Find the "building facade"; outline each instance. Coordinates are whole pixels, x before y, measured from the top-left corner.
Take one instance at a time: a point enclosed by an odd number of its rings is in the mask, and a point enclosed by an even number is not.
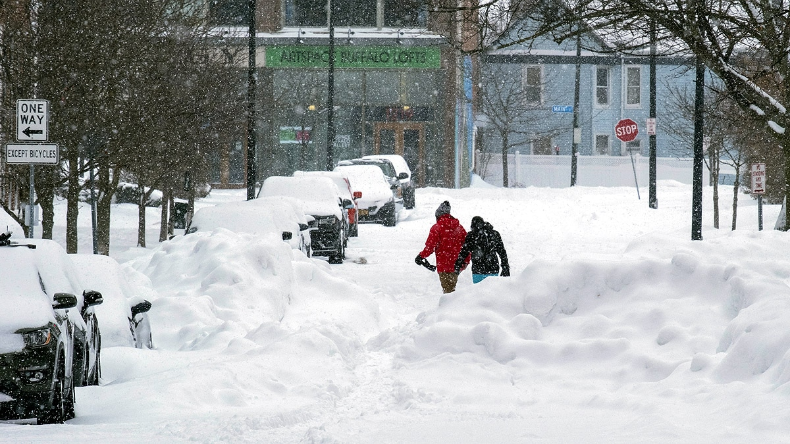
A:
[[[574,141],[573,120],[576,110],[581,135],[577,138],[579,155],[622,156],[631,152],[649,155],[647,124],[650,108],[650,58],[648,54],[628,55],[612,52],[591,33],[583,37],[579,74],[579,108],[574,110],[577,54],[576,41],[571,41],[559,44],[551,40],[534,40],[529,46],[523,45],[488,53],[483,62],[485,98],[481,111],[486,117],[480,130],[483,137],[483,151],[502,153],[503,131],[507,131],[508,152],[538,155],[570,155]],[[685,110],[684,96],[690,92],[693,98],[694,78],[693,59],[681,57],[660,57],[656,58],[656,85],[657,157],[686,157],[691,147],[683,144],[686,136],[692,134],[693,128]],[[622,143],[615,135],[615,124],[626,117],[638,123],[639,130],[636,140]],[[501,110],[506,105],[511,110]]]
[[[461,145],[466,141],[458,114],[463,96],[463,68],[457,53],[447,39],[454,39],[452,29],[443,32],[441,23],[429,14],[427,0],[372,0],[366,1],[332,0],[258,0],[256,13],[257,71],[257,158],[259,179],[272,175],[288,175],[297,170],[324,170],[329,158],[333,162],[373,154],[401,154],[408,161],[417,185],[453,186],[457,179],[457,163],[469,164],[471,150]],[[218,162],[220,186],[233,186],[233,180],[245,177],[236,169],[243,168],[246,139],[240,138]],[[232,1],[210,4],[214,25],[231,27],[246,24],[245,2]],[[333,93],[332,117],[335,136],[329,153],[328,95],[331,89]],[[334,47],[333,88],[328,83],[330,46]],[[330,9],[333,14],[333,37],[329,31]]]

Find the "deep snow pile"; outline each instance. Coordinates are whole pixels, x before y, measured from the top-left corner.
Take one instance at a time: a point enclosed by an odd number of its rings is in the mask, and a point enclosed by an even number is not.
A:
[[[631,188],[503,189],[480,186],[464,190],[418,189],[416,209],[402,213],[398,226],[360,225],[360,237],[350,239],[345,264],[329,266],[324,258],[308,259],[275,236],[259,237],[222,230],[179,237],[152,248],[121,251],[131,279],[149,291],[154,307],[150,313],[156,350],[107,347],[102,386],[78,389],[77,419],[64,426],[36,428],[0,425],[0,440],[27,441],[63,438],[59,431],[68,428],[70,438],[86,442],[482,442],[780,442],[790,437],[790,367],[790,258],[790,239],[785,232],[756,232],[755,207],[742,195],[740,231],[713,230],[706,221],[704,242],[689,241],[690,186],[661,182],[660,210],[650,210]],[[436,275],[414,265],[439,203],[448,199],[465,227],[473,215],[482,215],[502,233],[514,275],[471,284],[468,270],[461,275],[457,292],[442,296]],[[213,193],[214,201],[241,199],[241,192]],[[766,207],[767,222],[779,209]]]

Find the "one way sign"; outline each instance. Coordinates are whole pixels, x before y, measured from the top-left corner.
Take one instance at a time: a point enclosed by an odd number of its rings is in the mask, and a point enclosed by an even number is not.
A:
[[[47,100],[35,99],[21,99],[17,101],[17,141],[48,141],[49,102]]]

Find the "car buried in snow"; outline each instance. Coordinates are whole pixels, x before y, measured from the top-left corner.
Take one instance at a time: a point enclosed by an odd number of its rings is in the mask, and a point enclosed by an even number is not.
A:
[[[0,312],[0,419],[22,419],[35,418],[38,423],[61,423],[74,417],[74,388],[83,385],[98,384],[100,369],[98,350],[101,339],[94,307],[103,302],[101,293],[83,288],[66,253],[59,245],[52,241],[26,239],[24,243],[11,242],[11,233],[0,234],[0,270],[4,270],[0,283],[0,298],[3,308]]]
[[[390,183],[379,168],[375,165],[355,164],[341,165],[333,169],[347,175],[355,193],[359,193],[357,198],[358,212],[358,219],[360,223],[381,223],[385,226],[396,226],[398,219],[398,213],[396,201]]]

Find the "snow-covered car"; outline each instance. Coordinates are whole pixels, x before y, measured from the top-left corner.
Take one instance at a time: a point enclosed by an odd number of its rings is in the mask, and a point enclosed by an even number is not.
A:
[[[404,188],[394,166],[390,160],[382,159],[369,159],[360,158],[356,159],[345,160],[338,162],[338,166],[359,165],[372,165],[378,167],[384,175],[389,184],[392,191],[394,200],[396,207],[396,211],[401,211],[404,207]]]
[[[402,185],[404,205],[405,209],[413,209],[415,206],[415,184],[412,178],[412,172],[403,156],[392,154],[388,154],[386,155],[373,155],[363,156],[362,159],[379,159],[389,161],[393,166],[397,174],[398,179]]]
[[[337,186],[343,199],[351,200],[354,205],[347,210],[347,237],[358,237],[358,228],[357,213],[358,207],[356,203],[356,198],[351,188],[350,182],[347,176],[340,172],[334,171],[297,171],[292,174],[296,177],[305,176],[321,176],[331,178]]]
[[[0,270],[4,271],[0,284],[0,300],[4,306],[0,313],[0,419],[36,418],[39,423],[59,423],[74,417],[74,387],[98,383],[100,368],[97,349],[102,339],[94,307],[104,301],[100,292],[85,289],[79,279],[69,257],[61,247],[53,241],[27,239],[21,243],[10,242],[10,233],[0,235]]]
[[[357,200],[358,210],[358,219],[361,223],[368,222],[377,222],[389,226],[395,226],[397,222],[398,212],[391,185],[378,166],[360,164],[338,165],[334,170],[346,174],[350,181],[352,188],[355,192],[362,192]]]
[[[285,196],[264,196],[257,199],[219,204],[215,206],[202,208],[195,213],[190,227],[187,234],[198,232],[210,232],[220,227],[238,233],[247,233],[257,235],[274,234],[290,244],[293,249],[301,251],[309,258],[312,254],[309,224],[313,218],[305,213],[302,202],[297,199]]]
[[[311,246],[313,255],[322,256],[328,256],[330,263],[342,263],[345,256],[345,212],[354,205],[351,200],[343,199],[340,192],[332,179],[325,177],[295,177],[273,176],[266,179],[262,186],[260,196],[265,197],[284,196],[298,199],[302,201],[305,213],[315,218],[311,225]]]
[[[153,342],[148,313],[152,305],[146,298],[150,289],[135,285],[126,278],[126,273],[115,259],[104,255],[76,254],[69,256],[82,283],[92,289],[100,291],[103,296],[104,301],[101,306],[96,307],[95,311],[101,317],[103,326],[101,340],[96,350],[96,358],[100,363],[101,349],[102,342],[106,346],[133,346],[137,348],[153,349]]]

